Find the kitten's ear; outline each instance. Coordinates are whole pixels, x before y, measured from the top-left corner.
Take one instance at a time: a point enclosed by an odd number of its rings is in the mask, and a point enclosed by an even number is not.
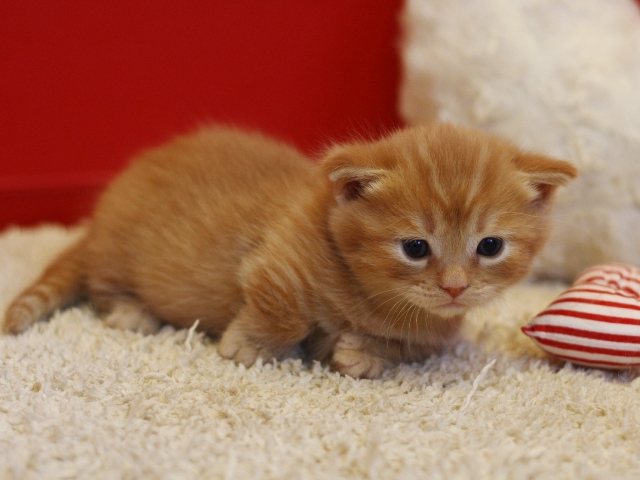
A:
[[[343,204],[361,198],[379,182],[385,174],[385,170],[370,165],[358,155],[346,147],[337,146],[330,150],[320,164],[322,170],[328,177],[333,187],[334,196],[339,204]]]
[[[557,187],[568,183],[577,176],[578,171],[571,163],[536,154],[522,154],[514,159],[515,165],[524,175],[528,184],[534,189],[534,205],[538,207],[544,207],[548,205]]]

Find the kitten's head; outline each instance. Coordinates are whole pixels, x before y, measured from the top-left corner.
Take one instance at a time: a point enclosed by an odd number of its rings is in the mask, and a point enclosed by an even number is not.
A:
[[[523,278],[548,237],[550,208],[555,189],[576,176],[576,169],[569,163],[538,155],[523,153],[513,146],[483,133],[446,124],[405,129],[381,140],[334,147],[321,164],[332,184],[336,203],[330,216],[330,227],[341,254],[368,295],[400,295],[405,299],[443,317],[459,315],[471,307],[485,303],[506,287]]]

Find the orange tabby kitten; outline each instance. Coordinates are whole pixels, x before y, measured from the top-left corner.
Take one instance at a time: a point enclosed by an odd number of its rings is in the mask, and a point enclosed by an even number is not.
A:
[[[505,288],[525,276],[532,261],[545,242],[549,226],[548,214],[554,190],[577,174],[570,163],[522,152],[510,145],[482,133],[445,124],[405,129],[378,141],[335,146],[317,167],[294,149],[260,136],[222,128],[205,129],[149,152],[133,164],[106,190],[98,205],[86,236],[66,252],[7,309],[4,331],[20,333],[34,321],[87,295],[112,326],[153,332],[158,320],[186,328],[199,319],[199,327],[211,335],[222,335],[217,351],[224,357],[251,366],[259,356],[268,361],[288,355],[302,341],[313,359],[329,360],[339,372],[356,377],[378,377],[391,362],[422,360],[454,335],[466,310],[492,299]]]

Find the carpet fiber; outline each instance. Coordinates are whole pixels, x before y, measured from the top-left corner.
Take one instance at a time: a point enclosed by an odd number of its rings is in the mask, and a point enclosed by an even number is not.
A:
[[[66,310],[17,337],[0,337],[0,478],[176,478],[265,479],[366,478],[376,479],[535,478],[640,478],[640,380],[634,370],[620,373],[581,369],[550,360],[518,329],[563,289],[557,285],[522,285],[511,290],[500,301],[470,316],[461,342],[455,349],[417,365],[403,365],[385,373],[381,380],[356,380],[334,374],[321,364],[308,365],[296,360],[245,369],[219,357],[212,341],[198,333],[164,328],[158,335],[146,336],[105,328],[87,305]],[[12,298],[79,232],[52,226],[29,230],[10,229],[0,235],[0,316]]]

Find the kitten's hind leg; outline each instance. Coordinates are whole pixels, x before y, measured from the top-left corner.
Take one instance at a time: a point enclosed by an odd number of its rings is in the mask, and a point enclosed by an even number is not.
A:
[[[118,281],[112,278],[107,279],[95,276],[88,279],[89,294],[92,305],[100,312],[105,324],[110,327],[125,330],[132,330],[145,334],[151,334],[158,331],[161,324],[138,299],[118,288]]]
[[[116,302],[111,310],[104,318],[104,322],[108,327],[126,330],[131,330],[145,334],[145,335],[157,332],[160,328],[161,324],[144,306],[135,300],[127,299],[123,299],[122,301]]]
[[[105,324],[109,327],[126,330],[131,330],[145,334],[145,335],[155,333],[159,330],[161,323],[141,305],[133,302],[127,301],[116,305],[113,309],[104,319]]]
[[[157,332],[162,324],[146,309],[142,303],[130,296],[113,292],[108,289],[104,288],[100,290],[94,289],[91,293],[91,299],[92,303],[102,314],[103,320],[106,325],[112,328],[136,331],[145,334],[151,334]]]

